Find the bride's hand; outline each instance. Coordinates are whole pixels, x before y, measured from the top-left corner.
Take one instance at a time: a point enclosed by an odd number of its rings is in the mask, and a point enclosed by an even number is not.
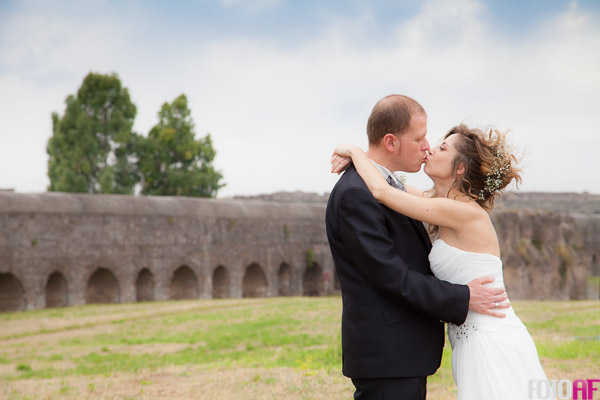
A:
[[[355,145],[347,144],[341,144],[336,147],[333,153],[331,161],[332,167],[331,172],[339,174],[348,168],[352,160],[351,157],[353,152],[361,149]]]
[[[347,169],[350,164],[352,160],[350,157],[341,156],[336,154],[332,154],[331,165],[332,163],[331,172],[339,175],[339,174]]]

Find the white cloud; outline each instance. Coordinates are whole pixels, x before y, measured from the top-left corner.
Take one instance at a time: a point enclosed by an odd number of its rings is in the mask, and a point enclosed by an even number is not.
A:
[[[424,3],[421,12],[406,23],[401,24],[397,30],[397,37],[403,45],[414,50],[440,50],[445,51],[449,48],[479,43],[485,30],[482,19],[485,8],[481,2],[470,0],[460,0],[451,2],[443,0],[432,0]]]
[[[277,7],[282,6],[287,0],[218,0],[221,5],[228,8],[233,7],[241,7],[246,10],[257,11]]]
[[[12,152],[21,156],[1,157],[0,168],[21,171],[18,179],[0,173],[0,186],[16,186],[18,190],[44,190],[45,162],[39,164],[40,152],[30,152],[34,148],[43,148],[51,132],[49,111],[63,111],[65,95],[75,91],[89,70],[107,73],[117,71],[139,109],[135,129],[145,134],[155,122],[161,103],[187,93],[199,136],[211,131],[218,154],[216,162],[228,185],[220,195],[269,192],[279,190],[329,191],[337,177],[328,174],[328,157],[337,142],[366,144],[365,125],[371,108],[379,98],[390,93],[405,93],[419,100],[428,111],[430,138],[435,140],[454,124],[462,121],[481,126],[489,124],[511,130],[515,144],[527,150],[524,190],[564,190],[600,192],[600,182],[578,171],[600,170],[599,161],[581,157],[582,150],[600,146],[600,118],[596,110],[600,102],[600,52],[600,26],[597,15],[584,14],[574,3],[563,13],[541,22],[538,29],[516,41],[495,31],[484,2],[464,0],[459,3],[427,1],[418,14],[407,20],[399,21],[390,40],[368,40],[368,34],[377,22],[369,13],[352,19],[335,17],[315,38],[289,49],[274,40],[193,37],[171,43],[147,28],[153,24],[142,19],[126,23],[127,16],[108,20],[109,10],[99,6],[98,18],[84,23],[57,13],[47,18],[30,13],[2,32],[14,39],[0,60],[9,71],[0,75],[0,85],[9,89],[0,94],[0,147],[23,149]],[[29,139],[8,138],[4,132],[17,129]],[[25,154],[31,154],[38,165],[25,167]],[[58,75],[62,78],[40,83],[41,77]],[[417,184],[428,186],[427,178],[416,177]],[[39,110],[34,118],[28,118],[31,110]]]
[[[531,48],[531,56],[535,57],[545,67],[540,72],[555,84],[579,91],[590,92],[597,95],[600,88],[600,31],[600,15],[585,13],[578,9],[577,2],[572,2],[566,12],[546,22],[542,27],[537,38],[539,46],[535,49]]]

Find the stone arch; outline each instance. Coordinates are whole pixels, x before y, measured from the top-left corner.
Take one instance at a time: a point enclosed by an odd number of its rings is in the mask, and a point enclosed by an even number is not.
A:
[[[49,276],[46,286],[46,308],[64,307],[68,305],[68,287],[67,282],[63,275],[60,272],[56,271]]]
[[[105,268],[98,268],[90,277],[86,289],[85,296],[86,304],[103,303],[118,303],[120,300],[120,291],[118,282],[113,272]]]
[[[313,262],[311,266],[307,266],[304,273],[303,280],[303,296],[318,296],[324,294],[324,286],[323,271],[319,264]]]
[[[226,298],[230,297],[230,275],[228,270],[223,266],[219,266],[213,271],[212,284],[213,287],[212,292],[212,298]]]
[[[20,311],[25,309],[26,302],[25,302],[23,286],[19,280],[11,273],[0,273],[0,312],[5,312]]]
[[[151,301],[155,300],[154,290],[155,288],[155,283],[154,276],[150,270],[144,267],[138,274],[136,282],[136,301],[141,302],[147,301]]]
[[[251,297],[255,298],[260,297],[266,297],[267,289],[267,281],[266,276],[262,268],[256,263],[252,263],[245,270],[242,282],[242,297]]]
[[[279,268],[277,276],[278,292],[278,296],[292,296],[291,279],[291,270],[290,266],[286,263],[282,263]]]
[[[185,265],[181,265],[173,274],[170,286],[170,293],[169,298],[174,300],[191,299],[197,299],[199,295],[198,286],[198,280],[196,275],[192,269]]]

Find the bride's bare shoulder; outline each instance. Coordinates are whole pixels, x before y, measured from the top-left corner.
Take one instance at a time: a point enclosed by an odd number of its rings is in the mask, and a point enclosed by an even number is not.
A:
[[[480,206],[477,202],[471,199],[466,199],[449,199],[445,200],[448,204],[448,209],[452,211],[453,214],[455,214],[457,218],[463,221],[463,223],[467,222],[471,223],[476,222],[480,222],[489,221],[490,217],[487,211]]]
[[[489,222],[491,221],[490,213],[485,209],[479,205],[476,201],[472,200],[473,201],[469,201],[466,205],[470,210],[471,217],[482,221]]]

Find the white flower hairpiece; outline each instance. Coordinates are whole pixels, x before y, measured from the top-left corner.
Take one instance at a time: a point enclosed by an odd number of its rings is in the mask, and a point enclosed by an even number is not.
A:
[[[510,165],[508,161],[505,157],[505,154],[502,148],[498,147],[496,149],[496,155],[491,169],[487,176],[484,188],[479,192],[478,198],[483,201],[487,192],[491,195],[496,191],[502,186],[502,179],[503,175],[509,171],[509,167]]]

